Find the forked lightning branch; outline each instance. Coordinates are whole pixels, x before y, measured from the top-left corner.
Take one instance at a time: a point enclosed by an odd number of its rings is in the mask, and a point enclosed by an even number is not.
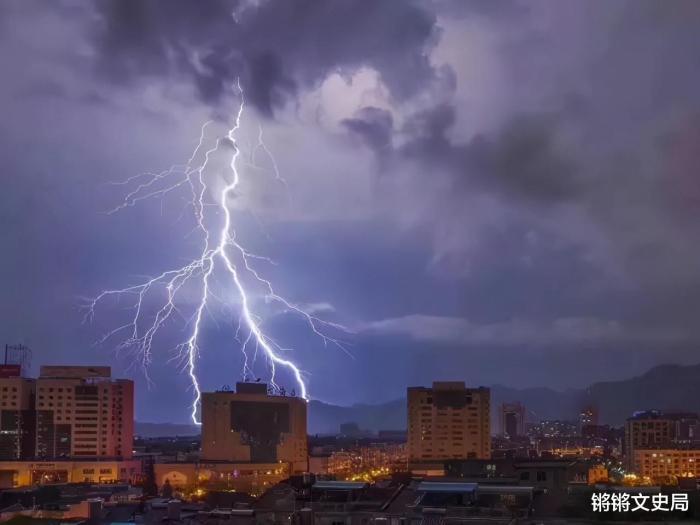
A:
[[[236,298],[222,298],[227,303],[235,303],[239,313],[235,337],[243,357],[243,377],[252,376],[257,356],[261,353],[268,362],[269,382],[277,390],[276,373],[279,368],[288,369],[302,398],[308,399],[307,387],[301,368],[286,355],[290,352],[264,330],[262,317],[254,309],[253,292],[248,289],[246,282],[256,283],[263,292],[265,302],[278,308],[279,313],[300,316],[312,333],[325,343],[343,348],[342,341],[330,334],[344,329],[340,325],[323,320],[277,293],[272,282],[257,269],[254,262],[269,259],[251,253],[239,242],[231,206],[240,195],[242,177],[238,164],[242,153],[237,135],[240,130],[245,108],[244,92],[238,85],[240,101],[231,126],[225,135],[214,139],[207,138],[208,122],[203,125],[198,143],[185,163],[173,166],[161,172],[135,175],[116,185],[125,188],[125,198],[110,213],[124,212],[134,206],[180,192],[187,195],[187,210],[192,213],[196,232],[199,236],[200,250],[187,264],[166,270],[142,281],[122,288],[104,290],[88,302],[86,319],[93,319],[98,306],[111,297],[130,297],[132,310],[126,323],[107,332],[100,340],[101,345],[117,340],[117,349],[135,352],[146,373],[155,353],[160,350],[158,336],[170,322],[178,319],[186,325],[186,338],[177,344],[177,355],[181,357],[192,385],[193,395],[191,417],[194,424],[200,424],[199,409],[201,390],[197,367],[199,355],[205,350],[201,342],[206,326],[210,303],[233,290]],[[211,163],[215,154],[228,155],[225,179],[218,192]],[[196,305],[190,318],[183,318],[181,305],[184,301],[184,290],[196,289]],[[275,158],[263,141],[261,130],[256,148],[264,152],[270,159],[276,181],[287,184],[280,176]],[[218,271],[224,274],[229,282],[223,287],[213,275]]]

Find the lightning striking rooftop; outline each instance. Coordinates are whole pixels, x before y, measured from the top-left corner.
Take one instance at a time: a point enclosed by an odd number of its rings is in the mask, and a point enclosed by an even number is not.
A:
[[[302,397],[308,400],[308,390],[301,368],[285,355],[286,351],[263,328],[261,318],[256,315],[251,304],[251,292],[246,288],[245,277],[262,287],[266,300],[279,306],[283,312],[296,315],[305,321],[311,332],[325,342],[346,350],[342,341],[331,335],[329,331],[345,330],[341,325],[323,320],[277,293],[271,281],[263,276],[254,265],[255,260],[272,261],[250,252],[239,242],[230,205],[237,197],[241,179],[238,166],[241,150],[237,137],[245,110],[244,91],[238,86],[240,102],[228,132],[207,149],[207,129],[212,122],[207,122],[202,126],[199,140],[186,163],[172,166],[163,172],[139,174],[115,184],[129,188],[122,202],[108,213],[115,213],[150,199],[160,198],[181,189],[188,193],[187,209],[191,208],[196,230],[201,235],[201,250],[185,265],[164,271],[139,283],[122,288],[105,290],[87,302],[86,319],[93,320],[98,304],[111,297],[130,296],[134,298],[132,313],[126,323],[104,334],[98,343],[104,343],[121,334],[128,334],[117,345],[117,350],[130,350],[136,352],[146,374],[156,346],[155,337],[173,317],[183,318],[188,329],[186,338],[176,346],[190,380],[194,395],[191,408],[191,420],[200,425],[201,382],[197,372],[197,360],[203,348],[200,343],[211,299],[219,296],[214,271],[223,271],[236,294],[240,314],[235,336],[243,356],[243,377],[251,376],[259,350],[268,359],[271,388],[280,389],[275,380],[277,367],[284,367],[290,372]],[[208,170],[211,158],[216,153],[231,150],[226,179],[215,200],[208,197],[215,191]],[[287,186],[285,179],[281,177],[276,160],[264,141],[261,126],[250,160],[255,163],[255,151],[262,151],[270,160],[276,181]],[[185,319],[179,306],[183,288],[193,286],[197,289],[198,300],[191,318]],[[156,297],[155,313],[145,302]]]

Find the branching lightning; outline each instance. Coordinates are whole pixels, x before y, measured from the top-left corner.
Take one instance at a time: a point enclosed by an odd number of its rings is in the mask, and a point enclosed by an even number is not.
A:
[[[285,312],[299,316],[326,345],[331,344],[345,350],[343,342],[327,333],[331,330],[347,331],[341,325],[320,319],[299,305],[294,304],[277,293],[272,283],[255,268],[254,261],[261,260],[271,263],[270,259],[250,253],[238,240],[229,203],[234,200],[241,181],[238,166],[241,149],[236,136],[240,129],[245,107],[244,94],[239,84],[240,102],[231,127],[225,135],[217,139],[211,148],[205,149],[207,129],[212,122],[206,122],[202,127],[198,143],[186,163],[172,166],[161,172],[136,175],[116,184],[131,187],[121,203],[108,213],[115,213],[150,199],[162,198],[180,188],[188,191],[187,209],[191,207],[197,231],[202,237],[201,251],[184,266],[165,271],[140,283],[123,288],[105,290],[87,302],[86,320],[93,320],[98,304],[110,297],[130,296],[134,298],[133,311],[127,323],[106,333],[98,343],[103,343],[121,333],[129,334],[118,344],[117,349],[135,351],[146,374],[153,357],[156,336],[173,317],[183,318],[189,331],[186,339],[177,345],[177,349],[190,380],[194,394],[191,410],[192,422],[200,424],[199,409],[201,385],[197,372],[197,361],[201,351],[200,341],[207,311],[212,300],[218,297],[213,289],[216,285],[215,270],[223,271],[238,296],[240,312],[236,334],[244,360],[243,373],[245,378],[253,373],[252,369],[259,351],[263,353],[269,364],[271,386],[276,389],[275,374],[278,367],[284,367],[291,373],[302,397],[308,399],[307,388],[301,368],[291,360],[282,356],[287,351],[263,330],[261,319],[253,312],[250,293],[245,286],[243,276],[247,276],[263,288],[266,301],[276,304]],[[214,203],[206,197],[214,190],[206,174],[213,154],[232,148],[228,165],[228,176]],[[179,297],[184,287],[193,285],[198,292],[198,301],[190,319],[185,318],[179,307]],[[281,175],[275,158],[263,141],[263,132],[260,126],[257,144],[251,153],[251,162],[255,165],[255,153],[260,150],[269,158],[276,181],[287,187],[287,182]],[[147,298],[161,295],[154,315],[146,304]],[[210,224],[212,216],[219,222],[215,229]]]

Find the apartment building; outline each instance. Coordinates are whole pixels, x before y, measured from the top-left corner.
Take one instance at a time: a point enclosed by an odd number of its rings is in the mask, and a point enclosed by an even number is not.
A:
[[[434,382],[432,388],[420,387],[410,387],[407,392],[408,408],[408,465],[443,461],[450,459],[490,459],[491,445],[490,420],[490,390],[484,387],[474,388],[467,388],[464,382]]]
[[[236,392],[226,391],[209,392],[202,395],[202,461],[220,461],[264,464],[287,463],[291,465],[291,472],[303,472],[308,469],[307,448],[307,402],[302,398],[268,394],[267,385],[261,383],[237,383]]]
[[[662,449],[639,449],[635,450],[632,460],[632,466],[635,473],[640,476],[648,477],[653,481],[665,480],[671,477],[683,477],[700,478],[700,449],[693,449],[689,450],[664,448]]]
[[[111,367],[73,366],[42,366],[36,384],[36,458],[87,457],[117,457],[128,458],[132,457],[133,437],[134,401],[133,381],[111,378]]]
[[[19,365],[0,365],[0,461],[10,461],[33,456],[35,445],[35,429],[36,425],[35,402],[35,379],[20,377],[21,369]]]

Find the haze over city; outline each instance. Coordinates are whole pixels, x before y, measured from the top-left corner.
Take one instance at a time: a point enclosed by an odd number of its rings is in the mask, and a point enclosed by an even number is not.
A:
[[[699,3],[679,0],[666,10],[661,2],[341,1],[326,3],[297,0],[282,3],[169,1],[45,2],[34,0],[0,3],[0,57],[4,73],[0,86],[2,189],[0,193],[0,330],[5,342],[29,345],[37,365],[103,364],[136,382],[136,420],[187,423],[193,390],[176,348],[187,336],[199,295],[185,292],[177,316],[156,335],[147,372],[131,351],[118,351],[120,337],[98,340],[123,324],[134,302],[128,298],[99,304],[90,320],[84,307],[104,290],[127,287],[189,262],[200,247],[185,190],[121,205],[134,186],[116,184],[144,172],[160,172],[191,157],[206,121],[206,139],[216,141],[230,131],[244,95],[246,103],[239,135],[242,183],[229,202],[237,235],[249,251],[274,261],[256,260],[256,268],[293,304],[328,323],[344,348],[323,341],[297,316],[273,307],[256,288],[250,300],[265,329],[303,372],[310,398],[343,405],[380,402],[404,397],[407,387],[454,379],[476,386],[582,388],[596,381],[628,379],[660,364],[697,364],[700,240],[697,217],[700,132]],[[196,368],[203,389],[211,391],[243,380],[243,360],[236,332],[241,300],[224,284],[203,317]],[[223,185],[230,143],[213,165],[211,203]],[[289,391],[295,387],[293,376],[281,367],[277,382]],[[162,293],[145,304],[153,316]],[[267,381],[263,365],[255,371]]]

